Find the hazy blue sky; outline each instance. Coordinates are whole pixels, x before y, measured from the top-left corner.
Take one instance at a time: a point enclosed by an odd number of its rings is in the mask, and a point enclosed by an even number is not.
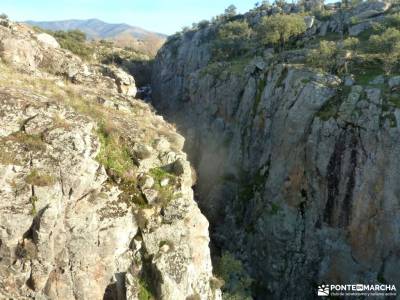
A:
[[[162,33],[171,34],[181,29],[182,27],[204,19],[209,19],[213,16],[222,13],[227,6],[234,4],[240,12],[246,11],[253,7],[257,0],[0,0],[0,11],[8,14],[11,19],[19,21],[27,20],[44,21],[60,20],[73,18],[77,19],[98,18],[110,23],[126,23]]]

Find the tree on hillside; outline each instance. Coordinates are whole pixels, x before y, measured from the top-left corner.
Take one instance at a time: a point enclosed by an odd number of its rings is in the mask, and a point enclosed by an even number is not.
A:
[[[394,28],[387,28],[386,31],[379,35],[372,35],[369,40],[371,49],[373,52],[380,53],[382,57],[383,66],[386,73],[390,74],[397,65],[397,63],[400,58],[400,31]]]
[[[388,15],[385,17],[384,24],[388,27],[400,27],[400,13],[396,13],[394,14]]]
[[[342,0],[341,3],[344,8],[351,8],[357,6],[358,4],[362,3],[362,0]]]
[[[237,10],[236,6],[232,5],[228,6],[225,10],[224,15],[225,16],[229,18],[234,16],[237,15]]]
[[[303,17],[298,15],[273,15],[263,17],[260,24],[257,29],[257,34],[260,41],[265,45],[271,44],[278,45],[281,51],[284,49],[285,45],[290,38],[300,35],[306,31],[306,26]]]
[[[251,29],[246,21],[233,21],[225,24],[220,27],[218,31],[217,38],[215,42],[214,47],[217,57],[224,59],[235,57],[243,54],[249,49],[250,45],[250,40],[252,33]]]
[[[359,45],[359,39],[355,37],[348,37],[343,41],[343,45],[344,49],[352,51],[354,53],[356,53]]]
[[[286,2],[285,0],[275,0],[274,4],[278,7],[283,8],[285,6]]]

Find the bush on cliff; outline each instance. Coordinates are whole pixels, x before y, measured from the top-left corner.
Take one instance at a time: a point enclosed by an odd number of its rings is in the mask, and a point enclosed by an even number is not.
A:
[[[220,27],[218,31],[216,40],[214,42],[214,56],[219,59],[228,59],[240,56],[247,52],[251,46],[251,42],[252,30],[249,26],[247,22],[243,21],[233,21],[225,24]]]
[[[346,51],[335,42],[333,41],[320,41],[318,48],[311,50],[307,57],[307,61],[309,64],[311,66],[322,69],[324,71],[340,75],[347,72],[347,68]],[[348,44],[352,45],[351,40]]]
[[[306,31],[306,27],[303,16],[293,14],[291,15],[277,15],[267,16],[263,17],[260,23],[257,28],[257,34],[258,38],[262,44],[267,45],[273,45],[278,47],[280,51],[284,50],[285,46],[290,38],[298,36],[302,34]]]
[[[400,58],[400,31],[394,28],[387,28],[382,34],[378,35],[372,35],[369,40],[371,52],[380,53],[380,58],[383,64],[383,67],[386,73],[389,74],[398,66],[398,61]]]
[[[216,273],[223,279],[225,283],[223,287],[223,300],[248,300],[252,299],[250,291],[253,281],[244,269],[243,265],[241,261],[236,259],[232,254],[228,252],[224,252],[219,261],[216,267]]]

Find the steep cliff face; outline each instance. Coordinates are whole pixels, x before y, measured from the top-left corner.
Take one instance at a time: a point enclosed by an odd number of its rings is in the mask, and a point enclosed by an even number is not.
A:
[[[209,246],[208,223],[193,199],[191,167],[182,150],[184,139],[148,105],[132,97],[136,88],[132,77],[121,70],[112,67],[87,64],[58,46],[57,42],[47,35],[39,37],[27,27],[4,20],[0,26],[0,125],[0,298],[15,299],[151,299],[220,299],[220,291],[214,286]]]
[[[310,299],[314,297],[317,284],[328,283],[386,282],[400,285],[398,269],[400,265],[399,214],[400,191],[397,183],[400,179],[398,156],[400,152],[399,126],[400,109],[383,94],[398,84],[399,77],[380,76],[369,82],[359,82],[347,87],[340,78],[308,68],[305,64],[297,63],[298,52],[287,53],[286,63],[278,63],[269,52],[263,56],[223,63],[211,63],[211,44],[216,28],[210,27],[185,34],[169,41],[158,54],[153,71],[153,93],[155,106],[177,125],[187,139],[186,149],[198,172],[197,190],[199,205],[212,224],[212,239],[217,251],[229,251],[243,262],[253,279],[252,292],[257,299]],[[309,29],[315,33],[326,27],[326,22]]]

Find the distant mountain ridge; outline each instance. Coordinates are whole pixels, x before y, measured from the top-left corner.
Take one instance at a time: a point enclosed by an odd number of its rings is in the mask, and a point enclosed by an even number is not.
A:
[[[70,19],[72,20],[54,21],[27,21],[23,23],[33,26],[37,26],[43,29],[48,30],[56,31],[60,30],[65,31],[78,29],[86,34],[89,40],[109,40],[114,42],[117,47],[129,47],[134,49],[139,52],[149,55],[150,57],[154,56],[165,41],[167,37],[167,35],[146,30],[142,28],[129,25],[124,23],[116,24],[107,23],[98,19],[90,19],[86,20]]]
[[[129,35],[136,39],[145,39],[149,37],[158,37],[162,39],[166,39],[166,35],[146,30],[139,27],[133,26],[123,23],[117,24],[107,23],[101,20],[97,19],[80,20],[76,19],[70,19],[72,20],[50,21],[26,21],[27,24],[49,30],[71,30],[78,29],[86,33],[89,39],[114,39],[120,36],[125,36]]]

